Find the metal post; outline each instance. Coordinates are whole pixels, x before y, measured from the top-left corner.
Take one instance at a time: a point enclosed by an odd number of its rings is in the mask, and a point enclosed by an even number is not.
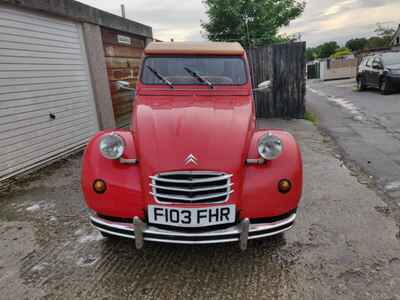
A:
[[[251,45],[249,44],[251,44],[250,40],[250,36],[248,23],[249,19],[248,16],[246,16],[245,21],[246,28],[247,44],[247,48],[249,49]]]
[[[126,18],[125,9],[125,8],[124,4],[121,4],[121,14],[123,18]]]
[[[243,251],[247,249],[248,239],[250,222],[248,218],[246,218],[241,222],[240,227],[240,249]]]

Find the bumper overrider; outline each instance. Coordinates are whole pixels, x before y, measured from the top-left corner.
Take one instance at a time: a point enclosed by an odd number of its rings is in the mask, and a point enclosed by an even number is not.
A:
[[[231,242],[240,242],[240,248],[245,251],[248,240],[266,237],[278,234],[290,229],[294,224],[296,217],[296,212],[295,210],[284,215],[271,218],[251,220],[247,218],[243,219],[239,223],[223,229],[212,229],[200,232],[189,232],[164,229],[147,224],[138,217],[134,217],[132,222],[123,222],[110,220],[92,213],[90,217],[93,226],[100,231],[112,235],[133,239],[135,239],[135,244],[137,249],[141,249],[145,241],[182,244],[207,244]]]

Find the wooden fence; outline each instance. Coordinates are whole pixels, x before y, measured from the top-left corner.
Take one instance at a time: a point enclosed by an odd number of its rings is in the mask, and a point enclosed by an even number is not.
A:
[[[305,72],[306,68],[305,57],[305,42],[298,43],[276,44],[268,47],[254,48],[248,49],[247,52],[249,59],[252,76],[253,86],[256,87],[260,83],[267,80],[271,80],[273,85],[272,91],[268,93],[255,93],[255,100],[257,117],[274,118],[303,118],[305,111]]]

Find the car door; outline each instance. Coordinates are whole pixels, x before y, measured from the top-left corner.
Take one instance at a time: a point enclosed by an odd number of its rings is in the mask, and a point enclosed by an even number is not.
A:
[[[369,56],[371,57],[367,57],[364,65],[362,69],[362,75],[364,82],[365,85],[370,85],[371,83],[371,79],[372,73],[371,75],[372,65],[373,57]]]
[[[369,58],[368,57],[364,57],[361,61],[357,68],[357,77],[360,78],[361,78],[365,77],[365,73],[366,63],[367,62]],[[363,80],[365,81],[364,78]]]
[[[382,73],[383,67],[382,60],[380,56],[375,56],[372,62],[371,75],[370,74],[371,85],[372,85],[379,88],[380,82],[380,77]]]

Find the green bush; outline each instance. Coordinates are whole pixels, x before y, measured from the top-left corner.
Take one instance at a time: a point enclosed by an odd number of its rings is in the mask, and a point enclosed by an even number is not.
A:
[[[351,50],[348,50],[350,49],[343,47],[345,48],[340,48],[334,53],[330,56],[330,58],[335,59],[344,57],[352,54]]]

